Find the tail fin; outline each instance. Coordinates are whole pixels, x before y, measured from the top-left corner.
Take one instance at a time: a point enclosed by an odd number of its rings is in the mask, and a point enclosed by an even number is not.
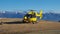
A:
[[[36,16],[39,16],[41,20],[43,16],[43,12],[44,11],[40,10],[40,13],[37,13],[36,11]]]
[[[43,11],[41,9],[40,11],[40,19],[42,19],[43,15]]]

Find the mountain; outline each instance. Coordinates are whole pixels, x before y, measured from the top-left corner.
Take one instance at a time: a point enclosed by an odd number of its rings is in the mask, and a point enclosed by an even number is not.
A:
[[[5,13],[0,13],[0,18],[21,18],[25,15],[24,14],[17,12],[18,13],[14,12],[10,12],[6,11]]]
[[[47,20],[54,21],[59,21],[60,19],[60,14],[52,13],[46,13],[44,14],[43,15],[43,20]]]
[[[27,12],[20,13],[22,12],[9,12],[7,11],[3,13],[0,13],[0,18],[23,18],[23,17],[26,13]],[[54,13],[43,13],[43,17],[42,20],[48,20],[55,21],[59,21],[60,19],[60,14]]]

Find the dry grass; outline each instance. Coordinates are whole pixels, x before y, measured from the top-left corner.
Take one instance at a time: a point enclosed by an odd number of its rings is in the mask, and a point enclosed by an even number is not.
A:
[[[23,19],[21,18],[0,18],[0,22],[8,22],[19,21]]]
[[[45,21],[42,21],[42,19],[39,23],[35,24],[6,24],[0,25],[0,34],[60,34],[60,23],[58,22]]]

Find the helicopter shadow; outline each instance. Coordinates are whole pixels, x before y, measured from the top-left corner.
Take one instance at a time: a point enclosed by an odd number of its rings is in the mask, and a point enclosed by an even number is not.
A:
[[[19,21],[15,21],[13,22],[2,22],[5,24],[23,24],[27,22]]]

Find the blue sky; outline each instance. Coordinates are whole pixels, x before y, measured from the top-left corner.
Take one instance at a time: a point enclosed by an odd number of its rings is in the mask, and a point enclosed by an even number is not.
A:
[[[60,0],[0,0],[0,10],[30,10],[28,9],[38,10],[39,11],[41,9],[45,11],[49,11],[54,10],[56,12],[60,12]]]

